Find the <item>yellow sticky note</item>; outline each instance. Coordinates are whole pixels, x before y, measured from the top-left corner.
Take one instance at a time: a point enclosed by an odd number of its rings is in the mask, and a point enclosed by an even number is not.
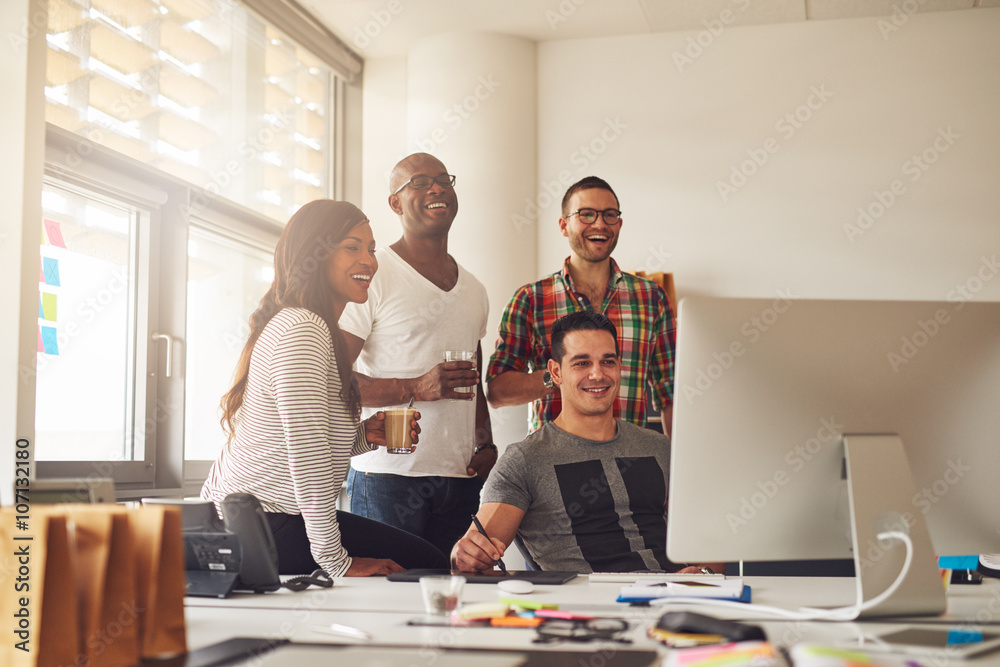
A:
[[[42,292],[42,302],[43,318],[48,321],[57,321],[57,295],[52,293]]]

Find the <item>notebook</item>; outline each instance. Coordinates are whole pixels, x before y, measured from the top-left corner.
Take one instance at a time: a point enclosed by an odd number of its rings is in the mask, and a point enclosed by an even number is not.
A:
[[[541,585],[561,585],[576,577],[578,573],[569,571],[511,570],[506,575],[498,570],[475,573],[454,571],[443,569],[410,569],[402,572],[391,574],[386,577],[388,581],[405,582],[418,582],[421,576],[446,575],[452,574],[464,577],[468,583],[495,583],[503,579],[520,579]]]

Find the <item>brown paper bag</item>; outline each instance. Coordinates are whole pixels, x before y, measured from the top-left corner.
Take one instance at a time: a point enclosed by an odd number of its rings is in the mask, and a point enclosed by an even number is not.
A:
[[[154,658],[187,652],[184,610],[185,572],[181,514],[176,507],[150,505],[129,511],[128,515],[135,546],[135,564],[137,569],[140,651],[141,658]]]
[[[0,642],[0,665],[12,667],[55,667],[78,664],[80,644],[78,606],[66,517],[34,506],[26,513],[19,513],[15,507],[0,508],[0,616],[6,624],[13,623],[14,632]],[[21,520],[27,524],[27,530],[19,528]]]
[[[125,506],[116,505],[65,505],[65,510],[69,523],[72,548],[76,561],[76,585],[79,599],[82,643],[81,651],[86,657],[84,664],[94,667],[107,666],[133,665],[139,662],[139,649],[137,580],[130,523]]]

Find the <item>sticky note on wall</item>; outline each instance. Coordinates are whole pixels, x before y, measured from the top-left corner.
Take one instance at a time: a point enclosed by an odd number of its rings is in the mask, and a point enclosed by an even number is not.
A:
[[[46,292],[42,292],[41,295],[42,312],[40,316],[45,320],[54,322],[57,321],[57,296],[58,295]]]
[[[59,352],[57,336],[57,330],[55,327],[41,326],[40,331],[45,354],[57,356]]]
[[[46,257],[42,257],[42,266],[45,283],[51,286],[61,286],[59,268],[59,260],[54,258]]]
[[[59,222],[47,219],[46,218],[43,222],[44,231],[48,238],[48,244],[59,247],[66,248],[65,242],[61,233],[61,227]]]

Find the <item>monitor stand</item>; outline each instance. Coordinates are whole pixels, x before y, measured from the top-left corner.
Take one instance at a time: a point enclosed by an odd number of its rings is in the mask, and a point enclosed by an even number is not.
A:
[[[911,538],[913,545],[912,560],[909,571],[899,588],[890,596],[872,608],[860,613],[861,618],[886,616],[940,615],[946,611],[945,592],[924,516],[911,501],[917,494],[901,438],[896,435],[845,435],[844,439],[852,537],[858,598],[866,602],[878,596],[891,586],[903,568],[907,546],[899,539],[878,540],[877,534],[887,531],[903,532]]]

